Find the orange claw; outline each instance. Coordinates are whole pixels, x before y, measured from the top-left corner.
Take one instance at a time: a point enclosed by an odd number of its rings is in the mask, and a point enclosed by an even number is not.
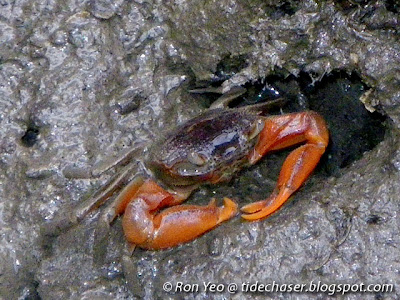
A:
[[[282,167],[275,190],[272,195],[268,199],[250,204],[243,207],[241,211],[245,213],[242,218],[252,221],[261,219],[266,217],[278,210],[296,190],[298,190],[317,165],[329,142],[329,134],[325,123],[321,116],[316,113],[311,111],[306,112],[266,118],[264,128],[260,135],[259,140],[254,150],[249,157],[250,162],[253,164],[269,151],[277,150],[294,145],[299,143],[306,142],[306,144],[292,151],[286,159]]]
[[[244,206],[240,209],[241,211],[242,212],[248,214],[252,214],[261,210],[267,206],[275,198],[271,196],[271,197],[265,200],[258,201]]]
[[[126,200],[121,201],[125,211],[122,223],[125,235],[128,241],[142,248],[151,249],[162,249],[172,247],[192,240],[215,227],[222,222],[227,220],[234,216],[237,212],[237,204],[228,198],[224,198],[224,205],[221,207],[217,207],[213,199],[207,206],[187,205],[177,205],[185,199],[181,197],[173,195],[166,191],[151,180],[146,180],[138,189],[136,185],[132,187],[132,192],[125,191],[124,195],[132,195],[128,204]],[[176,205],[177,206],[170,207],[160,212],[163,207],[171,206]]]

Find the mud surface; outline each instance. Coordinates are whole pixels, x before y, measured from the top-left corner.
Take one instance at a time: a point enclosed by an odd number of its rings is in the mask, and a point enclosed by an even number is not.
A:
[[[399,299],[400,193],[400,74],[399,7],[395,1],[255,1],[18,1],[4,0],[0,5],[0,299],[183,299],[269,298],[274,299],[327,299],[328,292],[318,294],[252,293],[204,292],[203,283],[272,283],[336,283],[393,284],[395,289],[392,293],[348,293],[344,299]],[[198,86],[222,84],[225,90],[237,85],[246,85],[256,96],[266,80],[290,101],[282,112],[313,109],[323,114],[331,130],[331,144],[317,171],[302,189],[276,214],[262,222],[246,223],[237,217],[195,241],[174,249],[156,252],[136,250],[130,259],[123,255],[124,243],[119,219],[113,223],[105,259],[101,263],[93,261],[93,239],[98,213],[93,213],[77,225],[52,238],[43,235],[43,226],[64,215],[105,182],[118,170],[111,170],[98,178],[70,180],[61,172],[68,166],[89,167],[141,142],[152,142],[175,125],[203,112],[213,99],[202,95],[192,95],[187,91]],[[211,197],[228,196],[247,203],[271,192],[285,154],[271,155],[256,166],[240,173],[230,184],[201,188],[188,200],[192,203],[207,203]],[[175,292],[178,282],[201,285],[198,292]],[[172,283],[173,290],[165,293],[163,286],[167,281]],[[253,99],[249,93],[238,105],[242,105]]]

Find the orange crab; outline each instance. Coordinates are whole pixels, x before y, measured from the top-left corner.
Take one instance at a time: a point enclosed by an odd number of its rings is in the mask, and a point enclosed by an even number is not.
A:
[[[223,206],[218,207],[214,199],[206,206],[181,204],[200,185],[206,183],[214,184],[230,180],[234,173],[246,166],[253,165],[269,152],[278,150],[294,145],[303,144],[291,152],[283,164],[276,187],[269,198],[241,207],[242,218],[251,221],[263,219],[278,210],[293,193],[297,191],[317,165],[328,144],[329,138],[328,129],[322,117],[314,111],[308,111],[281,115],[263,116],[266,105],[255,105],[232,109],[228,108],[226,103],[220,103],[203,114],[181,125],[152,147],[149,157],[145,163],[146,167],[129,182],[116,198],[103,215],[103,223],[108,224],[119,215],[123,214],[122,224],[125,236],[128,242],[144,249],[162,249],[172,247],[192,240],[208,231],[237,214],[237,203],[225,197]],[[131,169],[127,167],[125,171],[81,212],[82,216],[105,201],[125,181]]]

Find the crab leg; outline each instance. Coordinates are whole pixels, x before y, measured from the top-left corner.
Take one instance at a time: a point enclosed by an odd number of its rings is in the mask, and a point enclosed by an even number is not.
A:
[[[257,202],[245,206],[240,210],[245,213],[242,217],[247,220],[258,220],[266,217],[274,212],[281,207],[294,192],[299,189],[304,182],[315,168],[324,152],[329,140],[328,130],[324,121],[321,116],[314,112],[308,111],[301,113],[297,113],[281,116],[265,118],[265,127],[260,134],[259,140],[255,148],[249,158],[251,164],[253,164],[269,151],[277,150],[291,146],[300,143],[306,142],[306,144],[299,147],[291,152],[283,164],[275,190],[270,197],[265,200]]]
[[[225,198],[223,207],[217,207],[213,199],[207,206],[187,205],[178,205],[186,199],[189,194],[172,194],[168,192],[151,180],[146,180],[139,188],[136,184],[131,190],[129,186],[123,191],[119,197],[122,197],[115,209],[116,214],[124,213],[122,224],[127,241],[142,248],[151,249],[160,249],[172,247],[182,243],[190,241],[215,227],[220,223],[233,217],[237,211],[237,206],[232,200]],[[160,212],[161,208],[175,205],[177,206],[167,208]]]
[[[95,232],[94,239],[93,254],[94,262],[99,265],[103,263],[105,258],[110,228],[110,224],[119,214],[123,213],[123,211],[130,200],[143,183],[144,182],[143,177],[139,175],[132,178],[128,185],[123,189],[116,199],[104,209],[99,218]]]

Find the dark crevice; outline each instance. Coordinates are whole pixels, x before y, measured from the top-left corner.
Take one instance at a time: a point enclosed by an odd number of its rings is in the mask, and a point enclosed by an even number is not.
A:
[[[300,2],[296,1],[286,0],[288,1],[282,1],[278,3],[275,5],[266,5],[264,8],[265,14],[269,16],[271,18],[275,20],[281,19],[287,15],[290,16],[294,15],[298,10],[299,3]]]
[[[24,294],[20,299],[27,300],[41,300],[41,298],[37,290],[39,286],[39,282],[35,280],[34,280],[29,287],[25,289],[25,293]]]
[[[32,121],[28,121],[27,128],[24,134],[21,138],[21,142],[23,146],[27,147],[31,147],[35,145],[37,143],[39,134],[40,134],[40,128]]]
[[[327,123],[330,131],[330,142],[327,152],[323,159],[321,164],[327,173],[331,175],[337,174],[340,169],[345,167],[362,157],[363,153],[372,149],[380,142],[384,139],[386,129],[385,124],[386,117],[376,112],[372,113],[367,110],[360,100],[361,95],[369,89],[362,81],[360,77],[355,73],[349,74],[343,71],[334,71],[315,84],[314,85],[307,73],[303,73],[299,76],[301,89],[308,100],[309,108],[318,112],[323,116]]]
[[[372,214],[367,217],[366,222],[371,225],[379,225],[383,223],[383,221],[382,217],[379,216],[374,214]]]
[[[323,116],[330,130],[330,144],[317,169],[329,176],[334,175],[339,175],[340,169],[344,168],[362,157],[363,153],[372,149],[384,139],[386,129],[385,124],[386,117],[376,112],[369,113],[359,99],[361,95],[369,89],[355,72],[350,74],[343,71],[334,71],[315,83],[313,75],[303,72],[297,77],[291,75],[287,77],[280,75],[269,76],[263,80],[283,97],[288,100],[282,109],[283,113],[297,112],[309,109],[317,112]],[[261,101],[273,99],[270,94]]]
[[[385,6],[387,10],[396,14],[400,13],[400,2],[397,0],[386,0],[385,2]]]

